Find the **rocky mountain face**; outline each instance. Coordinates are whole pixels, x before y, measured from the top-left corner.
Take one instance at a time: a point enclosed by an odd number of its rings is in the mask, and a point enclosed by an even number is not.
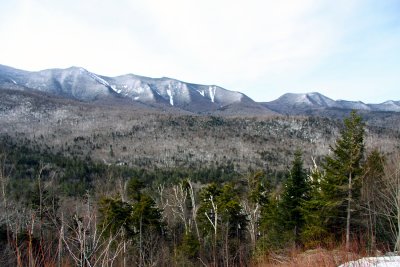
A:
[[[256,114],[273,114],[273,112],[241,93],[230,91],[215,85],[201,85],[184,82],[169,78],[149,78],[130,74],[114,77],[109,77],[98,75],[78,67],[73,67],[66,69],[52,69],[35,72],[24,71],[0,65],[0,87],[10,89],[29,91],[33,90],[85,102],[107,101],[108,103],[133,105],[140,103],[152,107],[157,107],[167,109],[188,111],[194,113],[217,113],[223,115],[237,112],[242,109],[245,114],[251,113]]]
[[[288,93],[271,102],[257,103],[242,93],[227,90],[215,85],[202,85],[184,82],[169,78],[151,78],[130,74],[113,77],[98,75],[79,67],[71,67],[67,69],[51,69],[34,72],[30,72],[0,65],[0,88],[29,91],[37,91],[84,102],[106,102],[110,104],[122,104],[133,105],[142,104],[142,107],[153,108],[175,111],[185,111],[198,114],[231,115],[267,115],[276,114],[307,115],[319,112],[323,116],[326,110],[349,110],[353,109],[371,112],[400,112],[400,101],[388,101],[378,104],[367,104],[357,101],[333,100],[316,92],[303,94]]]

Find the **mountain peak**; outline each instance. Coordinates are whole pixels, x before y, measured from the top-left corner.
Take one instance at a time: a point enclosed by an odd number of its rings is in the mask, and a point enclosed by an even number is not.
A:
[[[96,74],[78,66],[72,66],[66,69],[50,69],[34,72],[20,70],[0,64],[0,87],[5,89],[26,90],[35,90],[80,101],[88,102],[103,99],[110,103],[117,103],[132,104],[132,102],[138,102],[144,106],[159,107],[163,109],[182,110],[197,113],[207,113],[220,112],[234,109],[236,114],[240,114],[241,107],[248,115],[253,109],[254,115],[278,113],[285,114],[301,114],[309,110],[339,109],[346,110],[353,109],[369,111],[393,111],[400,112],[400,101],[387,101],[381,104],[366,104],[360,101],[333,100],[316,91],[305,93],[288,93],[271,102],[257,103],[241,92],[231,91],[215,85],[205,85],[190,83],[167,77],[157,78],[152,78],[131,74],[127,74],[114,77],[109,77]]]
[[[308,93],[287,93],[283,95],[276,100],[271,102],[268,103],[271,103],[281,105],[292,106],[312,108],[332,107],[335,105],[335,101],[317,92],[312,92]]]
[[[179,80],[167,77],[157,78],[152,78],[130,74],[113,77],[109,77],[96,74],[78,66],[72,66],[66,69],[50,69],[34,72],[27,72],[22,70],[14,69],[5,66],[0,68],[0,86],[4,88],[15,88],[17,84],[19,90],[34,90],[69,98],[80,101],[88,102],[103,99],[110,103],[121,103],[128,104],[134,102],[140,102],[143,106],[160,107],[163,109],[179,109],[191,112],[200,113],[205,113],[228,110],[223,108],[234,104],[235,112],[243,106],[248,114],[250,109],[257,110],[258,114],[271,114],[272,112],[241,93],[227,90],[221,87],[214,85],[203,85],[183,82]]]
[[[277,99],[273,101],[264,103],[263,105],[268,108],[279,113],[286,114],[303,114],[306,110],[327,109],[356,110],[375,111],[391,111],[400,112],[400,101],[387,101],[381,104],[366,104],[361,101],[333,100],[317,92],[312,92],[308,93],[287,93],[283,95]]]

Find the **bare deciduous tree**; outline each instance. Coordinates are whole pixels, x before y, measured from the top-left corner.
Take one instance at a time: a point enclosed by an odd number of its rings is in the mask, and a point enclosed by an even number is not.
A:
[[[384,175],[382,179],[382,187],[379,192],[379,200],[377,204],[379,214],[387,218],[390,226],[390,230],[392,234],[394,243],[394,251],[399,251],[400,247],[400,155],[397,155],[386,163],[384,171]]]
[[[96,212],[89,202],[89,197],[87,197],[86,209],[74,215],[70,223],[65,222],[62,218],[60,230],[60,236],[67,251],[76,265],[77,266],[112,266],[113,263],[121,253],[124,247],[124,241],[121,239],[122,229],[114,235],[106,235],[105,231],[108,227],[98,227]],[[68,235],[64,233],[68,231]]]

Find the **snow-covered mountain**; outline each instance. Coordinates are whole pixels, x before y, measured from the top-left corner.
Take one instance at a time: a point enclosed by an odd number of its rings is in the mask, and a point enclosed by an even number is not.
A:
[[[288,93],[283,95],[276,100],[269,102],[265,103],[266,106],[271,106],[275,108],[275,109],[279,109],[288,107],[293,108],[291,107],[304,108],[306,109],[311,108],[325,108],[336,107],[337,103],[333,100],[320,94],[316,92],[311,93],[303,94]]]
[[[66,69],[50,69],[37,72],[30,72],[11,68],[4,66],[0,66],[0,85],[4,88],[27,90],[34,90],[84,101],[91,101],[100,98],[110,96],[112,93],[104,80],[82,68],[74,67]]]
[[[230,91],[214,85],[202,85],[187,83],[177,80],[169,78],[159,78],[155,79],[128,74],[111,78],[103,77],[114,91],[124,97],[127,97],[133,100],[147,103],[156,102],[163,102],[171,106],[193,111],[203,111],[216,110],[235,103],[251,103],[259,105],[242,93]]]
[[[251,99],[242,93],[227,90],[215,85],[202,85],[183,82],[175,79],[167,78],[149,78],[130,74],[114,77],[108,77],[95,74],[85,69],[78,67],[73,67],[66,69],[51,69],[34,72],[30,72],[0,65],[0,86],[7,89],[30,90],[35,90],[81,101],[89,102],[99,100],[108,100],[117,101],[122,99],[134,102],[138,102],[150,105],[159,105],[170,108],[175,108],[197,113],[199,112],[204,113],[217,111],[231,105],[239,106],[243,105],[247,109],[255,109],[262,114],[274,113]]]
[[[334,110],[348,110],[377,111],[383,111],[400,112],[400,101],[389,101],[379,104],[366,104],[360,101],[333,100],[317,92],[313,92],[311,93],[299,94],[289,93],[285,94],[273,101],[263,103],[264,106],[272,110],[281,114],[302,114],[313,111]]]
[[[394,101],[391,100],[384,102],[380,104],[369,104],[370,108],[377,111],[393,111],[400,112],[400,101]]]
[[[247,115],[286,114],[320,115],[329,109],[331,115],[333,111],[346,111],[352,109],[367,111],[400,112],[400,101],[389,101],[379,104],[367,104],[357,101],[333,100],[317,92],[301,94],[288,93],[271,102],[257,103],[242,93],[228,90],[215,85],[203,85],[184,82],[170,78],[151,78],[130,74],[113,77],[109,77],[95,74],[81,67],[72,67],[65,69],[53,69],[31,72],[0,65],[0,88],[16,90],[42,92],[60,97],[87,102],[105,101],[108,103],[125,104],[151,108],[159,108],[166,110],[222,115]]]

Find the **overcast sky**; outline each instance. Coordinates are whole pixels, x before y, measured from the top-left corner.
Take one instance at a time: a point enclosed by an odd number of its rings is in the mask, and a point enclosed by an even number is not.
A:
[[[270,101],[287,92],[302,93],[316,91],[334,99],[360,100],[369,103],[376,103],[391,99],[400,101],[400,0],[291,0],[248,0],[244,1],[226,0],[33,0],[1,0],[0,5],[0,64],[28,70],[37,70],[59,67],[80,66],[98,74],[109,76],[131,73],[152,77],[166,76],[189,82],[205,84],[215,84],[230,90],[241,91],[257,101]]]

